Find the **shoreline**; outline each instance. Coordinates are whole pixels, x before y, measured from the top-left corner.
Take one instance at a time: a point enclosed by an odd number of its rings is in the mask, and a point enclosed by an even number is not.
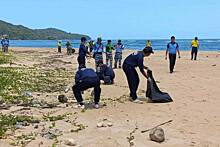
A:
[[[33,50],[40,49],[40,50],[44,49],[49,50],[47,49],[53,50],[51,49],[56,50],[58,49],[54,47],[9,47],[9,50],[19,49],[23,49],[28,50],[26,49],[30,50],[28,49],[35,49]],[[218,53],[220,52],[220,48],[219,50],[199,50],[199,52],[210,52],[214,53],[214,52]],[[125,52],[128,51],[140,51],[137,49],[125,48]],[[156,49],[153,50],[156,52],[165,52],[166,50],[167,49],[162,50]],[[180,50],[180,52],[189,52],[192,50],[188,49],[190,50]],[[66,50],[66,48],[62,48],[62,50]],[[77,50],[79,49],[77,48],[73,48]]]

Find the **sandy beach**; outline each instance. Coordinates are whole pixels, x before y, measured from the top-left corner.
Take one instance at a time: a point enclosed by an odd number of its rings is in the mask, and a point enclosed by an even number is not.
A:
[[[59,102],[56,97],[60,94],[65,94],[68,98],[68,104],[59,104],[52,108],[44,108],[19,106],[13,105],[9,108],[0,110],[2,114],[26,115],[35,117],[41,120],[37,127],[35,125],[31,125],[17,129],[13,132],[7,131],[8,136],[0,140],[0,146],[5,147],[12,146],[11,144],[16,142],[16,136],[20,136],[23,134],[29,134],[32,132],[36,134],[33,140],[26,144],[27,147],[46,147],[55,145],[61,147],[65,146],[63,140],[70,138],[76,140],[77,146],[86,147],[130,147],[129,137],[136,147],[220,147],[220,63],[220,52],[212,52],[200,51],[198,57],[198,61],[190,61],[190,51],[181,52],[181,59],[177,60],[175,71],[171,76],[168,70],[168,61],[164,60],[165,51],[156,51],[155,54],[145,60],[145,65],[151,69],[158,84],[162,91],[168,92],[173,97],[174,103],[162,104],[148,103],[145,96],[147,81],[139,72],[140,82],[138,93],[139,97],[145,100],[145,104],[134,104],[129,101],[129,91],[126,79],[122,69],[115,69],[116,77],[114,85],[102,85],[101,102],[102,107],[97,110],[88,105],[86,111],[82,111],[74,108],[76,104],[71,90],[67,93],[64,92],[65,86],[71,85],[77,68],[77,54],[70,56],[66,56],[66,50],[61,54],[57,54],[57,49],[39,48],[13,48],[13,59],[11,64],[1,64],[0,68],[5,67],[12,67],[28,69],[35,68],[39,71],[57,71],[61,71],[62,75],[56,77],[61,83],[61,91],[43,92],[34,91],[30,99],[37,99],[55,103]],[[166,141],[160,144],[149,140],[149,132],[145,133],[140,132],[151,128],[169,120],[174,120],[170,123],[160,127],[164,128]],[[47,121],[42,117],[48,113],[54,116],[68,114],[65,118],[55,121]],[[47,130],[55,130],[59,132],[56,138],[50,139],[41,134]],[[88,103],[91,102],[91,89],[84,93],[83,97]],[[112,125],[101,128],[97,128],[97,123],[104,120]],[[94,67],[94,61],[92,58],[87,60],[88,67]],[[125,57],[130,53],[135,51],[126,50],[123,56]],[[17,146],[22,146],[18,142]],[[21,109],[25,107],[29,109]]]

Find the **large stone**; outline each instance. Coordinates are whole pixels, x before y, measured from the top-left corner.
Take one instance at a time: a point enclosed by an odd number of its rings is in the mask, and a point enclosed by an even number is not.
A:
[[[165,139],[165,134],[163,129],[159,127],[156,128],[152,130],[151,131],[149,135],[150,139],[153,141],[160,143],[164,141]]]

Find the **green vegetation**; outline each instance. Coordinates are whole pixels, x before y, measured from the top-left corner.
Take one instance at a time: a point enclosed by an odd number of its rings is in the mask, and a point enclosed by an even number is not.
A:
[[[90,37],[86,35],[76,34],[68,33],[64,31],[57,29],[53,28],[41,29],[32,29],[25,27],[21,25],[14,25],[0,20],[0,35],[6,34],[10,36],[9,37],[10,39],[19,40],[51,40],[68,39],[79,39],[83,36],[84,36],[88,39],[90,39]]]
[[[11,54],[3,54],[0,50],[0,64],[6,64],[11,62],[12,56]]]
[[[66,119],[64,118],[68,115],[66,114],[62,115],[52,116],[48,113],[48,114],[43,116],[43,119],[47,121],[53,121],[51,122],[61,120]]]
[[[3,101],[6,102],[15,104],[22,103],[27,103],[29,98],[24,95],[25,90],[26,91],[37,92],[49,92],[47,93],[62,91],[66,84],[64,78],[62,78],[65,73],[64,71],[60,70],[55,70],[45,71],[34,68],[19,68],[5,67],[1,67],[0,70],[0,98],[2,97]],[[65,75],[68,79],[71,75]]]
[[[31,123],[35,123],[40,122],[32,117],[28,116],[22,116],[6,115],[0,114],[0,140],[3,136],[4,137],[5,132],[9,129],[14,129],[17,122],[24,122]]]

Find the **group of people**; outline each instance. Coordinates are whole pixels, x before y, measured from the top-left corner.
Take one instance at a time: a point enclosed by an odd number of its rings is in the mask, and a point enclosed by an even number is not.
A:
[[[116,45],[112,45],[111,40],[108,40],[105,49],[101,38],[98,38],[96,44],[92,41],[89,42],[89,46],[87,46],[87,41],[85,37],[81,37],[81,43],[79,49],[79,54],[77,59],[79,68],[75,76],[75,83],[72,89],[75,97],[78,103],[77,107],[84,109],[85,107],[82,96],[82,92],[90,88],[94,88],[94,107],[98,109],[99,107],[100,95],[101,93],[100,80],[103,80],[105,84],[114,84],[115,73],[112,67],[113,57],[113,50],[115,50],[115,55],[114,60],[115,58],[114,68],[118,68],[116,67],[122,68],[126,76],[130,92],[130,100],[135,103],[144,103],[138,99],[137,92],[140,80],[137,72],[135,67],[138,67],[143,76],[148,79],[147,71],[149,68],[144,65],[144,58],[148,57],[152,54],[155,54],[151,46],[151,41],[149,40],[147,41],[146,46],[143,50],[133,53],[126,57],[122,65],[122,53],[124,46],[119,39]],[[168,56],[169,56],[170,69],[170,73],[173,73],[177,55],[177,53],[179,58],[181,57],[178,43],[176,41],[174,36],[172,36],[171,41],[167,44],[167,48],[165,57],[166,61]],[[198,39],[196,36],[192,43],[192,50],[191,55],[192,55],[191,59],[196,61],[199,45]],[[90,68],[86,68],[86,57],[93,57],[95,61],[96,70]],[[106,55],[106,64],[103,63],[103,53],[107,54]]]
[[[8,53],[9,41],[8,37],[6,36],[8,35],[3,35],[3,37],[1,41],[2,48],[2,52],[7,53]]]
[[[67,55],[71,55],[75,53],[75,49],[73,48],[72,47],[72,46],[70,42],[71,41],[67,41],[66,45],[65,43],[67,51]],[[62,42],[60,39],[57,44],[58,49],[58,53],[61,53],[62,51]]]

